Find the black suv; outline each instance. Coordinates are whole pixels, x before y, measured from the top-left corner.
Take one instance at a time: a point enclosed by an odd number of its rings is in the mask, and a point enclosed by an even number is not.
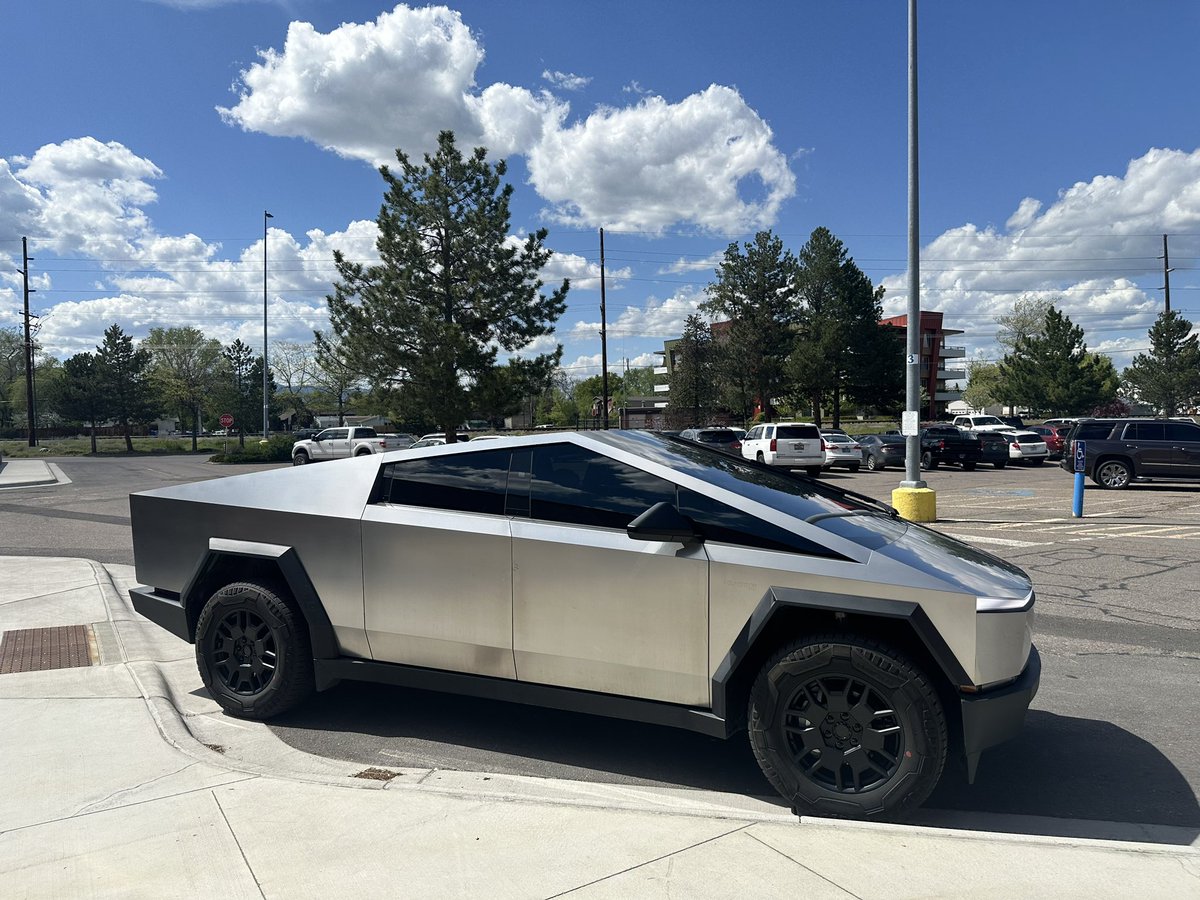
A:
[[[1200,479],[1200,427],[1191,421],[1142,418],[1123,418],[1119,419],[1080,419],[1069,434],[1060,467],[1073,473],[1076,442],[1085,443],[1085,472],[1101,487],[1112,489],[1126,488],[1133,480],[1144,478]]]

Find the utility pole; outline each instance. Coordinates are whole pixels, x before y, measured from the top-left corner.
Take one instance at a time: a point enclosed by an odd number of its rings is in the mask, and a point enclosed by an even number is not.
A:
[[[1171,311],[1170,302],[1169,275],[1172,270],[1169,266],[1168,243],[1168,235],[1164,233],[1162,236],[1163,244],[1163,253],[1161,257],[1163,261],[1164,283],[1165,312],[1169,313]]]
[[[28,254],[27,237],[22,237],[23,267],[21,271],[23,278],[24,320],[27,414],[28,424],[28,447],[37,447],[36,418],[34,399],[34,385],[35,363],[34,345],[31,334],[31,321],[29,295],[36,290],[29,288],[29,263],[31,259]]]
[[[267,316],[268,303],[267,282],[267,220],[274,217],[270,213],[264,210],[263,229],[263,252],[264,256],[263,269],[263,323],[264,336],[263,365],[263,382],[262,386],[263,400],[262,416],[263,428],[262,440],[266,442],[269,438],[269,409],[268,376],[269,369],[268,356]]]
[[[602,227],[599,232],[600,238],[600,275],[601,297],[600,307],[601,317],[602,369],[602,428],[607,431],[609,427],[608,398],[609,394],[608,382],[606,333],[605,277],[604,231]]]

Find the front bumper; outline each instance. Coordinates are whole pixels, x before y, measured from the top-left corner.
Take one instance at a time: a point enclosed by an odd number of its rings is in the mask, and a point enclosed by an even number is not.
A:
[[[135,610],[141,615],[180,638],[190,643],[193,639],[189,630],[186,612],[178,595],[167,592],[160,592],[152,587],[139,585],[129,589],[130,597]]]
[[[980,756],[984,750],[1015,737],[1023,728],[1026,711],[1037,693],[1040,682],[1041,667],[1040,656],[1035,646],[1031,646],[1028,661],[1024,670],[1013,682],[978,694],[960,695],[960,703],[968,781],[973,783]]]

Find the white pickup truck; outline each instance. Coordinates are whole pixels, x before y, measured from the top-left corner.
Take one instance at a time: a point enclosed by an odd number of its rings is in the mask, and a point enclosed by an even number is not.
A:
[[[361,426],[328,428],[317,434],[313,439],[297,441],[291,451],[292,465],[303,465],[312,462],[353,457],[382,452],[388,448],[386,438],[378,435],[374,428]]]

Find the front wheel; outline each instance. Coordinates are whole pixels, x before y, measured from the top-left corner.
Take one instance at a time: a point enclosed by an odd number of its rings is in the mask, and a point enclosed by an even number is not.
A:
[[[274,588],[266,584],[246,581],[232,583],[221,588],[207,601],[197,621],[195,649],[198,667],[203,681],[213,698],[230,714],[249,719],[267,719],[291,709],[305,700],[314,690],[313,660],[306,623],[300,613]]]
[[[1132,479],[1132,472],[1129,465],[1125,461],[1112,459],[1104,461],[1097,466],[1092,477],[1097,484],[1106,489],[1123,489],[1128,487]]]
[[[933,791],[945,766],[949,741],[945,714],[936,692],[925,673],[899,651],[886,644],[855,634],[811,636],[781,649],[762,668],[751,691],[748,714],[750,744],[766,777],[798,814],[864,819],[894,818],[919,806]]]
[[[308,464],[310,460],[308,453],[304,450],[300,450],[293,454],[292,461],[293,466],[296,466]]]

